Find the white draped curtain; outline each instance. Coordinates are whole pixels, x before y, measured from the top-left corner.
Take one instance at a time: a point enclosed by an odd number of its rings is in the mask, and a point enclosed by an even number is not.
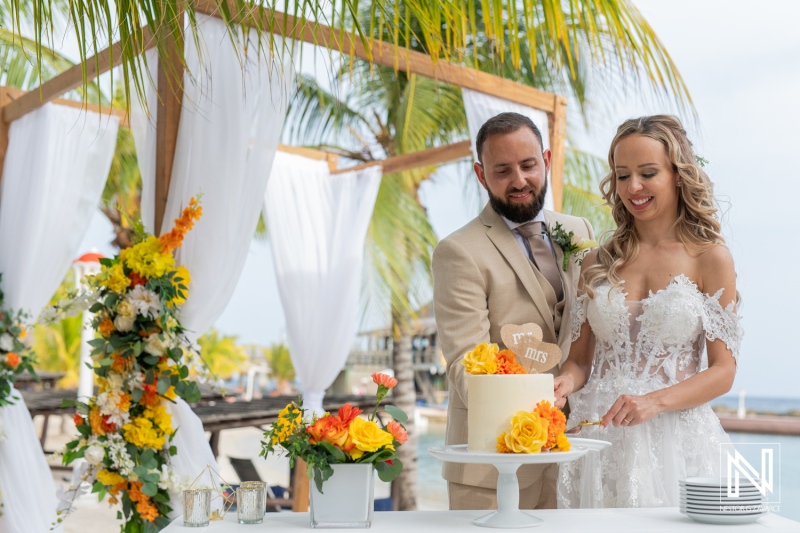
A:
[[[291,71],[278,59],[260,57],[256,33],[250,31],[248,48],[236,50],[227,33],[223,22],[213,17],[199,16],[201,49],[196,49],[193,40],[187,40],[183,103],[167,206],[161,231],[168,231],[192,196],[202,193],[203,217],[187,235],[182,246],[176,253],[177,262],[188,268],[192,279],[187,300],[181,310],[181,321],[194,340],[207,331],[225,309],[239,280],[256,227],[272,165],[285,117],[292,77]],[[175,425],[180,427],[174,441],[179,453],[171,460],[179,476],[195,478],[206,465],[219,469],[204,436],[200,422],[185,402],[170,406]],[[155,104],[150,107],[153,116],[148,122],[140,111],[137,127],[143,129],[134,136],[141,162],[152,166],[143,170],[143,201],[153,202],[155,149]],[[148,231],[153,229],[153,209],[142,207],[143,220]],[[283,46],[278,39],[276,51]],[[152,65],[158,61],[154,58],[148,61]]]
[[[118,119],[67,107],[48,104],[14,121],[10,126],[8,151],[2,171],[2,190],[0,198],[0,270],[3,274],[2,286],[7,308],[14,310],[22,309],[35,319],[54,294],[77,255],[79,246],[98,205],[110,167],[117,140]],[[5,506],[4,514],[0,519],[0,533],[38,533],[48,531],[55,520],[56,498],[55,486],[26,406],[20,398],[14,405],[0,409],[8,439],[0,445],[0,488]]]
[[[471,140],[474,160],[478,161],[475,142],[480,127],[489,119],[503,112],[515,112],[530,118],[541,132],[544,149],[549,149],[550,145],[548,122],[548,117],[546,112],[514,102],[468,89],[464,88],[462,92]],[[548,190],[545,198],[544,209],[554,210],[554,204],[552,190],[551,176],[548,174]],[[481,186],[482,205],[488,202],[488,196]]]
[[[359,296],[365,241],[382,174],[379,165],[361,171],[330,175],[327,163],[284,153],[278,153],[265,197],[265,210],[280,294],[286,319],[287,336],[292,360],[301,385],[305,408],[321,414],[324,394],[344,366],[356,334]]]

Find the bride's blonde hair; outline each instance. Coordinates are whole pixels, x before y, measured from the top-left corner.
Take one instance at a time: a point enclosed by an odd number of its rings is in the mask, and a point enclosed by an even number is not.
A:
[[[609,239],[599,247],[595,264],[587,268],[584,274],[584,287],[590,298],[594,298],[594,288],[607,279],[614,286],[620,285],[618,270],[636,258],[639,250],[639,238],[634,223],[634,218],[624,205],[616,191],[617,181],[614,158],[614,151],[620,141],[631,135],[642,135],[656,140],[663,144],[670,161],[677,172],[679,184],[678,217],[675,224],[678,238],[693,253],[701,253],[717,244],[725,244],[717,216],[718,211],[713,194],[713,184],[698,162],[683,127],[678,118],[668,115],[654,115],[628,120],[619,127],[610,147],[608,157],[610,172],[602,181],[600,187],[602,195],[611,209],[617,227]]]

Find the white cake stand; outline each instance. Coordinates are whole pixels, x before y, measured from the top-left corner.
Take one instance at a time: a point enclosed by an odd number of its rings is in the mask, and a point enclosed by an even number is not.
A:
[[[569,452],[547,452],[535,454],[512,454],[469,452],[466,445],[452,445],[428,448],[428,452],[441,461],[470,464],[492,464],[498,469],[497,495],[498,509],[473,521],[475,525],[494,528],[524,528],[542,525],[543,521],[519,509],[519,485],[517,477],[517,469],[524,464],[539,464],[567,462],[580,458],[590,451],[599,451],[611,446],[610,442],[591,439],[570,438],[571,448]]]

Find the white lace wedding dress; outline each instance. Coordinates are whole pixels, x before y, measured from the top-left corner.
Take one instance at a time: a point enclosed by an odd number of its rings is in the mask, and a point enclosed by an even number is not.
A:
[[[604,415],[622,394],[641,395],[676,384],[706,368],[705,340],[720,339],[738,356],[742,332],[732,304],[725,309],[718,303],[723,290],[712,296],[702,294],[687,276],[678,275],[665,288],[641,301],[627,301],[625,291],[606,284],[599,286],[593,299],[581,295],[573,312],[573,341],[579,337],[582,325],[587,319],[597,340],[592,374],[584,388],[568,397],[571,409],[568,428],[582,420]],[[599,453],[590,453],[581,460],[561,464],[558,485],[558,508],[639,507],[678,506],[678,480],[690,476],[709,476],[718,474],[720,461],[720,445],[729,445],[730,441],[709,405],[705,404],[694,408],[664,413],[645,423],[629,427],[585,428],[580,436],[611,441],[613,446]]]

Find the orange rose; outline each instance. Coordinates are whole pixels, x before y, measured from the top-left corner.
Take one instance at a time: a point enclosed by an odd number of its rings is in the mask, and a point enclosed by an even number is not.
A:
[[[10,368],[15,369],[20,363],[20,357],[17,353],[13,352],[8,352],[6,355],[6,363]]]
[[[319,419],[311,426],[305,430],[311,435],[310,443],[317,444],[321,442],[328,442],[333,445],[342,448],[347,438],[347,428],[338,416],[333,415],[329,415]]]
[[[147,279],[140,276],[137,272],[132,271],[128,276],[131,282],[131,289],[139,285],[143,285],[147,283]]]
[[[383,373],[376,372],[371,375],[373,380],[377,385],[386,387],[387,389],[391,389],[395,387],[398,382],[395,378]]]
[[[113,352],[112,355],[112,364],[110,368],[112,370],[120,373],[124,372],[127,368],[128,359],[124,357],[117,352]]]
[[[99,333],[104,337],[108,338],[114,330],[114,326],[112,321],[108,318],[104,318],[99,325],[98,328]]]
[[[497,368],[497,374],[527,374],[527,372],[519,363],[515,354],[509,350],[502,350],[495,356],[495,360]]]
[[[103,418],[98,408],[92,408],[89,413],[89,422],[92,429],[92,433],[98,436],[105,436],[106,430],[104,429]]]
[[[76,426],[83,425],[84,423],[84,419],[81,415],[76,413],[73,417],[73,420]]]
[[[408,438],[408,434],[404,427],[399,423],[395,421],[391,421],[387,424],[386,428],[392,435],[394,439],[401,445],[407,442]]]

